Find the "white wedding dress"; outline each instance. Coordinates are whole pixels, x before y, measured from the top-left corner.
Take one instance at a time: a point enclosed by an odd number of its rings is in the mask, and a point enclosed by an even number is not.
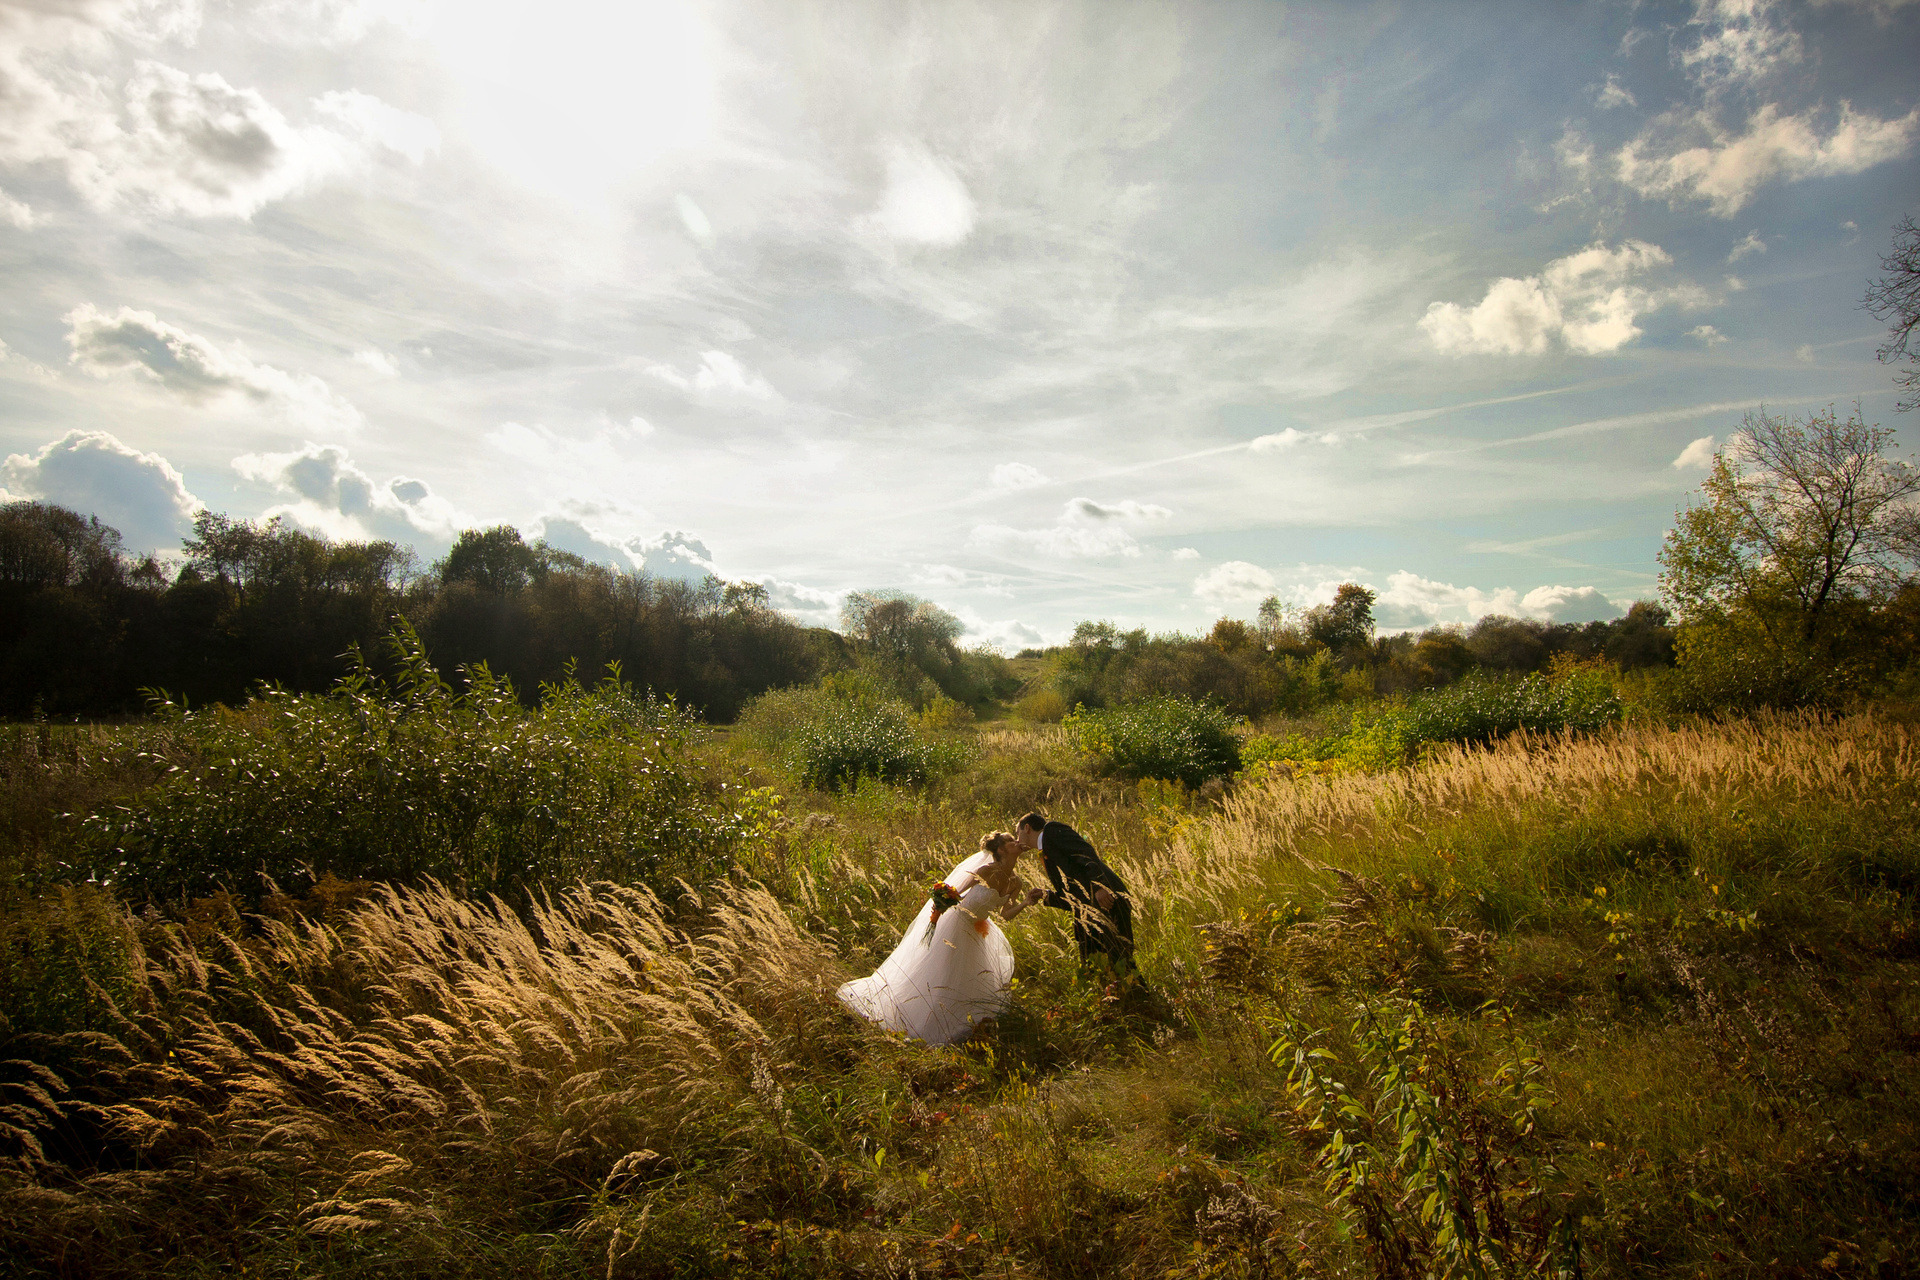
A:
[[[926,933],[932,902],[924,902],[894,951],[872,976],[844,984],[836,994],[850,1010],[883,1026],[937,1046],[962,1041],[980,1022],[1003,1010],[1015,963],[1009,942],[989,913],[1001,907],[1002,896],[984,881],[975,881],[975,872],[991,863],[992,855],[982,852],[957,865],[944,882],[963,891],[959,903],[942,913],[929,939]]]

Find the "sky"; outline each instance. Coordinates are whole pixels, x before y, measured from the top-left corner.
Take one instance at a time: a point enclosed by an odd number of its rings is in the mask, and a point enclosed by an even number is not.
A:
[[[137,551],[175,552],[197,509],[413,545],[428,564],[464,529],[506,523],[595,561],[663,574],[761,582],[794,619],[832,626],[845,591],[893,587],[935,601],[1003,651],[1062,640],[1081,619],[1195,633],[1272,597],[1311,606],[1347,580],[1372,586],[1383,631],[1472,621],[1488,613],[1589,622],[1656,595],[1660,540],[1746,413],[1853,412],[1912,435],[1862,299],[1899,219],[1920,207],[1920,4],[1886,0],[1521,3],[810,3],[805,0],[2,0],[0,14],[0,498],[54,501],[102,517]]]

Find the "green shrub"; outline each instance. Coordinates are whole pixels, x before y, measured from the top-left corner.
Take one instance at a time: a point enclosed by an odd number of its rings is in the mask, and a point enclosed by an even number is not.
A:
[[[740,737],[784,763],[805,786],[838,791],[865,777],[892,784],[920,785],[961,767],[973,754],[969,740],[936,727],[959,728],[970,715],[963,706],[944,699],[930,703],[928,712],[917,715],[864,671],[836,672],[816,686],[774,691],[752,701],[739,720]]]
[[[529,711],[483,666],[470,669],[468,691],[459,694],[442,681],[404,620],[391,639],[399,671],[390,684],[361,664],[328,695],[292,695],[270,688],[243,708],[180,715],[179,736],[190,752],[156,787],[126,803],[97,810],[84,820],[97,851],[126,862],[124,887],[133,894],[188,895],[226,886],[249,894],[261,888],[261,874],[286,887],[329,873],[347,879],[414,882],[433,877],[470,893],[519,893],[583,877],[664,886],[676,877],[703,878],[721,869],[746,828],[724,785],[710,783],[686,751],[691,714],[619,682],[617,669],[591,690],[571,679],[545,688],[542,709]]]
[[[1589,732],[1620,721],[1626,709],[1607,670],[1569,664],[1548,674],[1532,674],[1516,679],[1470,676],[1444,688],[1420,694],[1406,701],[1366,704],[1353,708],[1345,729],[1316,736],[1254,734],[1243,744],[1241,758],[1247,771],[1281,766],[1310,772],[1379,771],[1408,762],[1423,744],[1443,742],[1487,743],[1521,729],[1537,732]]]
[[[1130,777],[1152,777],[1178,781],[1195,788],[1212,777],[1235,772],[1241,766],[1236,721],[1215,704],[1169,695],[1108,709],[1078,708],[1064,720],[1066,729],[1082,749],[1098,758],[1108,770]]]
[[[1444,688],[1414,697],[1401,712],[1409,745],[1433,741],[1487,742],[1520,729],[1542,732],[1593,731],[1620,720],[1624,708],[1607,674],[1591,668],[1573,668],[1556,677],[1535,673],[1511,681],[1470,676]]]
[[[1063,719],[1069,710],[1066,700],[1060,693],[1052,689],[1042,689],[1019,700],[1013,707],[1015,717],[1034,723],[1056,723]]]
[[[11,903],[0,919],[0,1037],[9,1032],[58,1033],[82,1029],[101,1030],[134,1008],[132,1000],[137,985],[134,927],[123,906],[97,884],[58,885],[29,901]]]

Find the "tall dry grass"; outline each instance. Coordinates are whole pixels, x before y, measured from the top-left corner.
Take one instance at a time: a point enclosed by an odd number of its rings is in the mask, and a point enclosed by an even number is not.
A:
[[[1,1132],[0,1251],[70,1273],[135,1273],[159,1265],[185,1234],[243,1253],[263,1235],[381,1239],[383,1251],[410,1236],[429,1254],[456,1247],[448,1209],[423,1189],[472,1188],[461,1214],[489,1217],[484,1193],[508,1192],[508,1217],[527,1201],[590,1199],[615,1182],[717,1164],[779,1161],[795,1195],[821,1183],[825,1160],[793,1139],[777,1098],[784,1077],[847,1059],[850,1029],[830,997],[841,970],[762,890],[666,904],[643,890],[582,884],[517,915],[501,903],[461,900],[439,887],[384,890],[339,926],[268,921],[246,941],[222,932],[197,941],[183,928],[149,928],[134,959],[144,981],[132,1006],[113,1010],[111,1031],[39,1038],[37,1063],[10,1067]],[[567,1225],[590,1235],[596,1219],[576,1211]]]

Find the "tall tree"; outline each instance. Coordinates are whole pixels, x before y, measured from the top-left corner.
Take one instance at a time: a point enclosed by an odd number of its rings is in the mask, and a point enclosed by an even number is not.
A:
[[[1738,611],[1778,639],[1817,640],[1836,602],[1848,598],[1885,599],[1909,576],[1920,548],[1920,516],[1911,501],[1920,491],[1920,470],[1889,455],[1895,433],[1852,416],[1842,421],[1832,408],[1797,421],[1760,412],[1748,414],[1740,431],[1716,458],[1698,503],[1682,511],[1660,554],[1662,589],[1687,622]]]
[[[1862,305],[1875,317],[1890,325],[1889,336],[1876,353],[1883,364],[1905,360],[1909,366],[1895,374],[1895,383],[1907,391],[1895,407],[1902,412],[1920,406],[1920,345],[1912,345],[1916,327],[1920,327],[1920,227],[1910,214],[1895,227],[1892,248],[1880,261],[1886,276],[1869,286]]]

